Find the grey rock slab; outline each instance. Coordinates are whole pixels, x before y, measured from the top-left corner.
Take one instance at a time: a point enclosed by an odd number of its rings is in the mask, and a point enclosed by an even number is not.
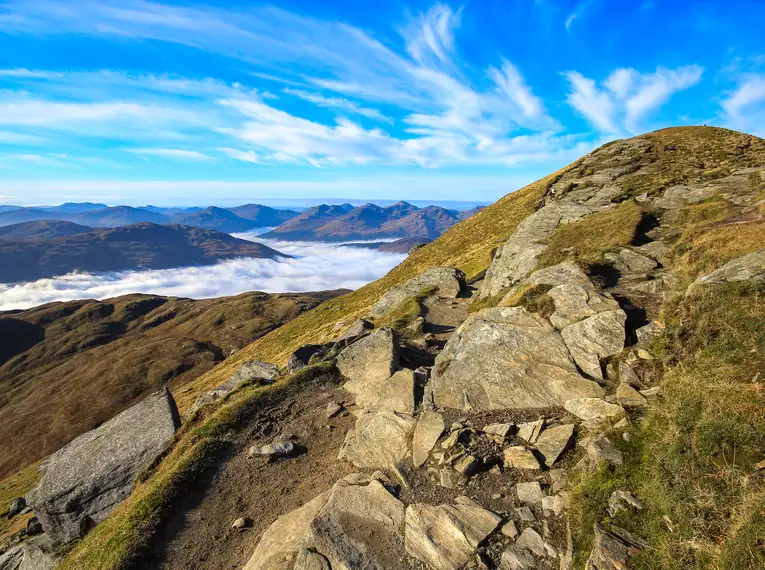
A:
[[[545,543],[542,537],[537,531],[530,527],[526,527],[522,532],[515,544],[517,546],[528,550],[539,557],[545,556],[547,555],[545,547]]]
[[[368,390],[372,390],[378,385],[391,377],[399,366],[399,349],[395,333],[389,329],[379,329],[343,349],[338,356],[336,364],[339,371],[348,381],[344,384],[344,388],[355,395]]]
[[[568,261],[559,264],[540,269],[531,274],[524,282],[524,284],[533,286],[538,285],[547,285],[553,287],[568,285],[577,285],[593,289],[594,287],[591,281],[584,271],[574,261]]]
[[[609,439],[604,436],[599,436],[589,442],[586,447],[587,454],[590,461],[591,469],[596,470],[602,460],[614,465],[623,465],[623,455],[614,445]]]
[[[486,309],[470,316],[455,332],[436,359],[432,380],[434,401],[437,406],[478,411],[517,408],[539,408],[562,405],[566,400],[579,397],[597,397],[603,394],[602,388],[579,374],[559,333],[544,319],[520,307]]]
[[[535,481],[530,482],[521,482],[516,485],[516,493],[519,500],[523,503],[535,505],[541,503],[544,496],[540,484]]]
[[[614,517],[621,512],[627,510],[629,506],[638,510],[642,510],[643,506],[642,502],[631,492],[622,490],[616,490],[610,495],[607,509],[610,516]]]
[[[195,402],[191,411],[195,411],[203,406],[214,403],[233,392],[244,384],[252,382],[270,383],[276,380],[280,373],[278,366],[264,362],[255,360],[251,360],[244,363],[223,383],[212,390],[201,395]]]
[[[285,570],[295,568],[294,564],[299,560],[305,570],[316,568],[330,568],[337,570],[400,568],[398,552],[403,550],[404,505],[389,493],[379,481],[373,480],[366,484],[353,484],[344,479],[305,505],[279,518],[266,530],[244,570]],[[320,566],[323,559],[329,566]]]
[[[408,300],[418,295],[425,290],[434,290],[434,294],[444,298],[457,298],[465,286],[465,276],[462,271],[453,267],[441,266],[432,268],[413,278],[402,285],[394,287],[388,290],[373,307],[371,313],[371,317],[380,317],[390,312]]]
[[[507,548],[501,555],[499,570],[538,570],[539,568],[537,559],[529,551],[514,544]]]
[[[499,526],[502,520],[498,515],[470,501],[462,501],[454,505],[433,506],[421,503],[410,505],[406,510],[405,546],[407,554],[423,562],[435,570],[459,570],[472,558],[480,543]]]
[[[171,444],[180,421],[175,403],[169,391],[163,390],[153,394],[97,428],[79,436],[46,460],[40,467],[42,476],[39,484],[27,495],[26,500],[35,512],[49,536],[57,542],[67,543],[81,537],[94,525],[104,520],[118,504],[131,493],[136,478],[141,471],[155,461]]]
[[[389,411],[367,413],[359,417],[354,428],[348,431],[338,458],[347,460],[358,468],[388,469],[402,461],[409,455],[410,447],[410,440],[416,426],[416,421],[410,416]]]
[[[550,321],[557,329],[561,330],[575,323],[596,315],[601,312],[619,310],[619,305],[615,300],[597,292],[591,287],[574,284],[561,285],[550,290],[547,294],[553,299],[555,306],[555,311],[550,317]]]
[[[7,518],[11,518],[21,513],[21,512],[28,507],[26,501],[23,497],[19,497],[12,500],[9,506],[7,514]]]
[[[765,249],[739,257],[735,259],[708,275],[700,277],[689,287],[689,292],[696,290],[699,286],[712,284],[713,285],[734,282],[741,282],[745,281],[761,283],[765,281]]]
[[[56,551],[56,543],[48,536],[44,534],[39,536],[34,537],[12,547],[2,554],[0,554],[0,570],[52,570],[58,565],[59,557]]]
[[[412,444],[412,454],[414,467],[420,467],[426,462],[432,449],[434,448],[436,443],[443,433],[445,428],[443,417],[440,413],[424,410],[420,415],[414,432]]]
[[[619,374],[619,378],[620,382],[628,384],[634,386],[639,386],[642,384],[640,379],[634,370],[630,365],[625,362],[619,362],[618,368]]]
[[[300,347],[291,354],[287,362],[287,371],[291,374],[309,365],[312,358],[316,355],[323,355],[328,348],[329,345],[324,345],[308,344]]]
[[[499,443],[503,443],[514,426],[512,423],[497,423],[484,426],[481,431],[482,431],[495,441]]]
[[[605,253],[604,258],[623,275],[648,274],[658,267],[658,263],[653,259],[624,247],[617,253]]]
[[[609,403],[604,400],[597,398],[585,398],[581,399],[573,399],[564,403],[564,408],[569,412],[578,418],[585,421],[603,418],[618,418],[623,417],[626,413],[623,407],[618,405]]]
[[[573,423],[548,427],[542,432],[536,441],[535,446],[544,459],[545,463],[548,467],[552,467],[563,452],[571,445],[573,439],[574,427]]]
[[[561,335],[575,362],[583,372],[592,378],[602,381],[603,377],[600,363],[600,359],[618,354],[624,349],[626,314],[622,309],[603,312],[568,326],[561,331]]]
[[[374,328],[374,325],[370,322],[364,319],[358,319],[346,330],[340,338],[340,340],[348,340],[353,339],[360,336],[364,334],[368,331]]]
[[[368,382],[359,386],[356,399],[356,405],[368,410],[385,410],[413,414],[415,407],[414,393],[415,389],[415,372],[409,369],[403,369],[396,372],[389,378],[381,382]]]
[[[636,336],[639,345],[646,346],[652,342],[655,339],[661,336],[664,332],[665,326],[658,322],[654,321],[636,330]]]
[[[505,466],[510,468],[525,469],[540,469],[541,466],[538,460],[531,451],[521,446],[510,446],[512,447],[505,448],[503,454]]]
[[[625,407],[643,407],[647,406],[647,399],[637,390],[627,383],[622,383],[617,387],[616,394],[616,401],[621,405]]]
[[[632,567],[629,561],[630,557],[640,552],[641,549],[631,545],[626,544],[622,539],[613,534],[606,531],[598,525],[595,525],[595,537],[592,551],[588,559],[586,568],[596,570],[615,570],[628,569]]]
[[[530,444],[534,444],[539,436],[539,435],[544,427],[545,423],[544,419],[540,419],[532,422],[527,422],[519,425],[517,434],[519,438]]]
[[[542,508],[544,513],[548,515],[552,514],[555,516],[560,516],[563,512],[565,508],[567,500],[563,493],[554,495],[543,497],[542,502]]]
[[[295,447],[291,440],[281,440],[262,446],[253,446],[249,449],[248,454],[250,456],[264,456],[275,459],[288,456],[294,453]]]

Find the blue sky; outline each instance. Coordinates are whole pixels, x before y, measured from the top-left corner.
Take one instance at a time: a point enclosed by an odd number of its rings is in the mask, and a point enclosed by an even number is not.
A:
[[[272,199],[323,198],[453,200],[493,200],[553,170],[605,142],[666,126],[707,123],[765,135],[765,3],[760,0],[697,1],[537,0],[471,1],[460,3],[377,1],[195,2],[0,0],[0,203],[30,204],[88,200],[134,204],[232,204]]]

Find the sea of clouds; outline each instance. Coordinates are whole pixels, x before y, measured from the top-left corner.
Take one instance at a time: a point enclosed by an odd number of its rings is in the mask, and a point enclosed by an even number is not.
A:
[[[346,245],[311,242],[284,242],[257,238],[258,231],[235,235],[265,244],[293,258],[276,260],[247,258],[224,261],[211,266],[101,273],[73,273],[58,277],[17,284],[0,284],[0,310],[23,309],[49,302],[89,298],[104,299],[131,293],[141,293],[196,298],[209,298],[233,295],[248,291],[286,292],[316,291],[342,288],[355,289],[379,278],[402,261],[406,256]]]

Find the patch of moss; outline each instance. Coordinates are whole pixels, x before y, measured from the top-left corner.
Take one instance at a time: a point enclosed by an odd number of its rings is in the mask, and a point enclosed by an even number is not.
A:
[[[535,313],[545,318],[549,318],[555,310],[553,299],[547,294],[552,287],[548,285],[541,284],[532,286],[528,285],[522,286],[511,296],[503,300],[502,306],[513,307],[524,307],[531,312]]]

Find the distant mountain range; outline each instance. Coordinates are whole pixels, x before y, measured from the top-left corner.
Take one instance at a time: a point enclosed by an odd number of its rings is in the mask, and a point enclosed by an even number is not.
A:
[[[244,232],[262,228],[275,228],[264,237],[286,240],[328,241],[329,242],[402,238],[436,238],[452,225],[470,216],[479,208],[461,212],[434,206],[420,208],[406,202],[400,202],[385,207],[369,204],[355,207],[350,204],[316,206],[301,212],[277,209],[257,204],[248,204],[231,208],[176,208],[116,206],[111,207],[95,203],[67,203],[53,207],[22,207],[0,206],[0,227],[27,222],[48,221],[66,222],[94,228],[111,228],[143,223],[163,225],[176,224],[231,233]],[[74,228],[49,224],[46,231],[73,231]]]
[[[0,282],[20,282],[61,275],[74,271],[100,272],[136,269],[156,269],[213,264],[220,260],[242,257],[267,258],[290,257],[264,245],[236,238],[226,233],[188,226],[142,223],[106,229],[84,228],[71,223],[41,221],[0,228]]]

